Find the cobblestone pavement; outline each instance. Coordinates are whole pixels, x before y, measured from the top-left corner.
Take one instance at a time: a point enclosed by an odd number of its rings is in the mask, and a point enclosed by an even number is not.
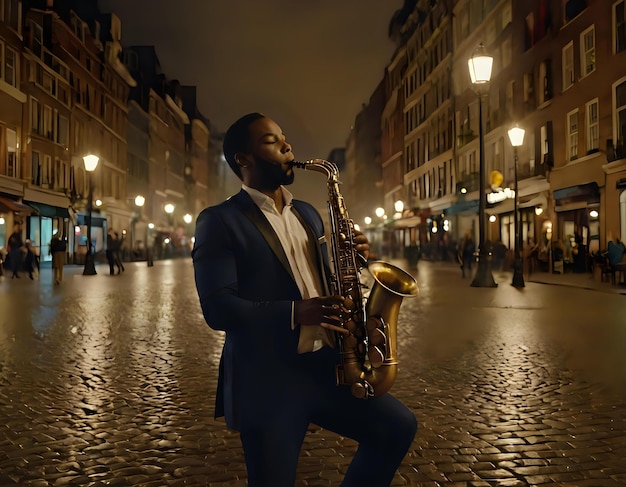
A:
[[[51,270],[43,270],[39,281],[5,279],[0,282],[0,486],[246,486],[245,466],[238,436],[213,418],[214,389],[222,336],[206,327],[198,305],[190,259],[157,262],[151,269],[140,263],[128,264],[123,275],[111,277],[100,265],[98,276],[82,276],[80,268],[68,268],[62,286],[52,286]],[[420,262],[417,275],[421,296],[403,303],[398,327],[400,368],[392,392],[414,411],[421,425],[412,447],[393,481],[393,486],[535,486],[546,485],[608,487],[626,484],[626,296],[577,288],[528,282],[523,290],[510,286],[510,274],[495,274],[498,288],[472,288],[455,265]],[[353,442],[312,425],[304,445],[298,472],[297,486],[338,486],[356,446]]]

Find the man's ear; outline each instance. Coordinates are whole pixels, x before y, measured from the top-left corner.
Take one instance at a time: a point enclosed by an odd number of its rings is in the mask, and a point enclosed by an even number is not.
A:
[[[244,168],[248,166],[249,159],[245,153],[240,152],[235,155],[235,160],[237,164],[240,168]]]

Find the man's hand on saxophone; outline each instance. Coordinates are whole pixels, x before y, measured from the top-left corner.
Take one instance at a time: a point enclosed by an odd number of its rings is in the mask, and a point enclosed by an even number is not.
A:
[[[354,235],[353,242],[355,246],[356,251],[364,258],[365,262],[367,262],[369,255],[369,251],[370,247],[369,242],[366,236],[360,230],[354,229]]]
[[[294,324],[302,326],[319,326],[346,335],[350,334],[347,330],[341,326],[345,318],[350,315],[344,304],[345,299],[341,296],[324,296],[307,299],[294,302]]]

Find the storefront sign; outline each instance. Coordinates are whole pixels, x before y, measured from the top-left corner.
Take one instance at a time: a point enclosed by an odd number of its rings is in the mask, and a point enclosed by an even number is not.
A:
[[[487,195],[487,199],[488,203],[493,204],[503,201],[507,199],[511,199],[515,197],[515,191],[509,188],[506,188],[501,191],[489,193]]]

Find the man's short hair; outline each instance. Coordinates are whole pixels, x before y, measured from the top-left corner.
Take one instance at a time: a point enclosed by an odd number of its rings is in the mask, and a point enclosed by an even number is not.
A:
[[[240,152],[249,150],[249,141],[250,135],[249,128],[252,123],[257,120],[265,117],[262,113],[254,112],[243,116],[233,123],[227,131],[224,137],[223,144],[223,151],[225,159],[235,174],[242,180],[242,175],[241,170],[235,159],[235,155]]]

